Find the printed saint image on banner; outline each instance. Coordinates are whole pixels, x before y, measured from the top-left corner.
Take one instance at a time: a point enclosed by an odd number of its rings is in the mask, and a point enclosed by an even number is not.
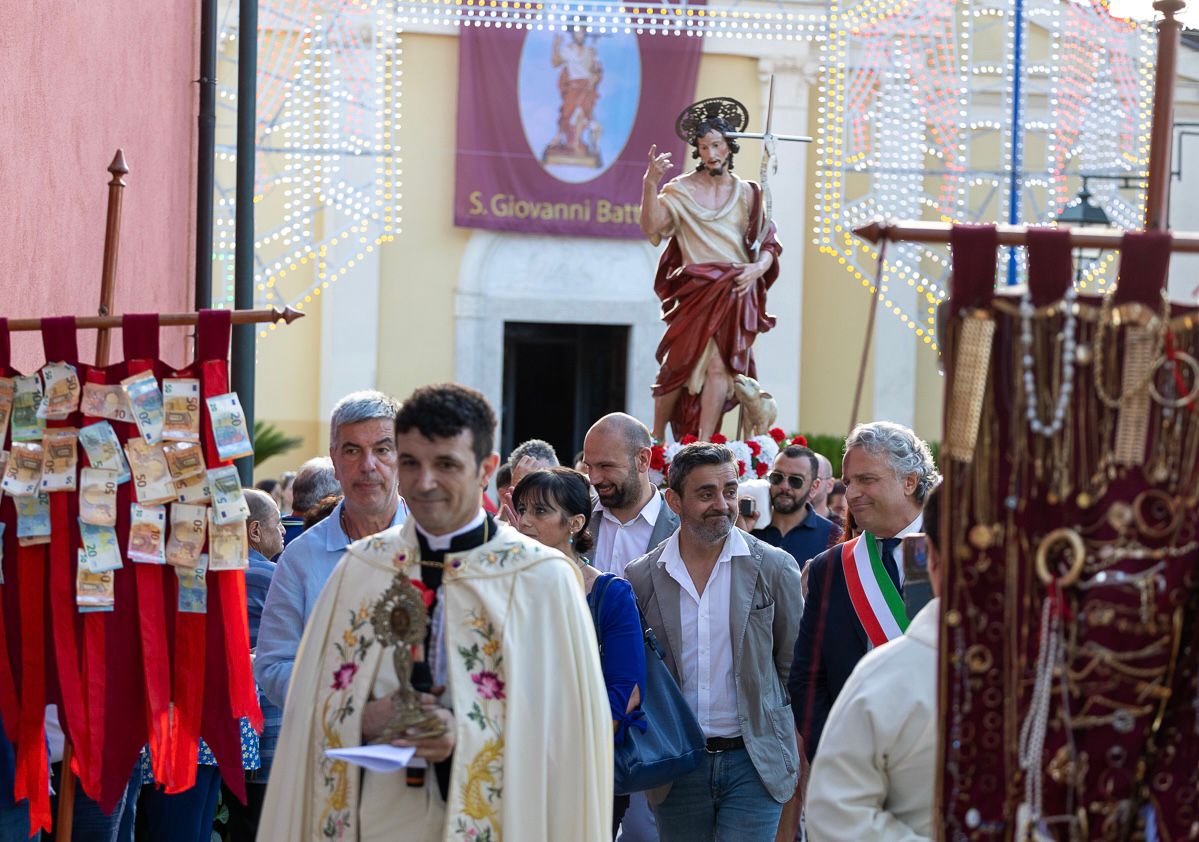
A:
[[[459,80],[454,212],[454,225],[516,232],[641,239],[638,214],[647,153],[652,145],[675,154],[675,161],[686,162],[686,151],[674,132],[674,117],[693,100],[703,39],[546,26],[543,30],[500,30],[466,26],[459,33]]]
[[[519,99],[525,138],[547,172],[563,182],[577,183],[589,181],[604,173],[619,157],[629,138],[637,113],[641,87],[641,62],[637,39],[633,34],[591,34],[578,27],[568,34],[532,31],[524,41],[519,70]]]

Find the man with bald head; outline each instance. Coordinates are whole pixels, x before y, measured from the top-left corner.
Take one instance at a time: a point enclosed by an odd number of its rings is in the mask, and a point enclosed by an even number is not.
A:
[[[600,571],[623,575],[626,564],[645,554],[670,537],[678,526],[679,517],[664,504],[661,492],[649,481],[651,442],[649,430],[642,422],[624,413],[613,413],[603,417],[592,426],[584,439],[583,458],[591,482],[598,496],[589,527],[595,542],[592,564]]]

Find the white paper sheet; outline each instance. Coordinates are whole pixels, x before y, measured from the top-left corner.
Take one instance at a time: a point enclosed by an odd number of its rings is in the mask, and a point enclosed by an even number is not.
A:
[[[340,759],[373,771],[385,773],[395,772],[409,765],[425,765],[412,762],[415,751],[415,747],[399,747],[387,744],[379,744],[326,750],[325,755],[335,759]]]

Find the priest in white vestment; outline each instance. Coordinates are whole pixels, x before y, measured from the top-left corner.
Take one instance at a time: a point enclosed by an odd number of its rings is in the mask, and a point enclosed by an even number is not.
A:
[[[492,519],[481,508],[481,493],[499,460],[492,450],[496,417],[481,394],[458,385],[419,388],[404,404],[397,418],[396,454],[400,484],[413,515],[407,523],[352,544],[324,588],[306,629],[293,675],[258,839],[282,842],[306,840],[471,840],[475,842],[599,842],[610,838],[613,767],[610,711],[594,632],[577,567],[557,552]],[[424,696],[429,711],[449,727],[443,736],[392,741],[417,748],[417,757],[434,764],[453,754],[447,776],[430,767],[422,783],[411,783],[404,772],[376,773],[325,756],[326,749],[361,745],[380,738],[396,707],[395,648],[376,639],[374,612],[399,575],[408,579],[433,603],[431,632],[424,654],[440,699]]]

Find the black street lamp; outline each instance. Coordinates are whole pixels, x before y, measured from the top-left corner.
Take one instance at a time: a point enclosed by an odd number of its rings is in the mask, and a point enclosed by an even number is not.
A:
[[[1066,205],[1056,218],[1059,225],[1066,227],[1110,227],[1111,220],[1101,206],[1093,201],[1093,196],[1088,187],[1088,176],[1082,176],[1082,185],[1077,197]],[[1075,284],[1080,283],[1083,272],[1083,260],[1087,261],[1088,265],[1092,264],[1102,256],[1102,250],[1090,253],[1081,248],[1076,250],[1076,267]]]

